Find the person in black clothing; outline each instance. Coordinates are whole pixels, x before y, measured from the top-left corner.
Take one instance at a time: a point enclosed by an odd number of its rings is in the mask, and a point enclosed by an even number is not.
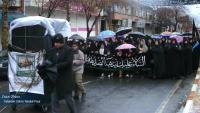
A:
[[[188,40],[186,39],[184,39],[182,48],[183,58],[184,65],[184,69],[186,73],[186,75],[188,75],[192,73],[192,48],[189,44]]]
[[[149,38],[147,42],[147,46],[149,49],[150,50],[151,50],[155,43],[154,44],[153,39]]]
[[[171,46],[168,47],[167,54],[167,63],[168,63],[167,67],[168,65],[167,70],[168,68],[167,72],[168,70],[168,77],[177,78],[182,78],[181,75],[180,65],[181,63],[181,48],[179,44],[177,43],[176,39],[172,39],[171,38],[172,42]]]
[[[85,45],[86,46],[84,42],[85,41],[80,40],[78,44],[79,46],[79,50],[81,50],[85,55],[85,47],[86,49]]]
[[[116,51],[115,50],[115,46],[114,46],[111,38],[107,38],[106,41],[107,42],[106,49],[109,50],[110,50],[110,54],[113,55],[114,55]]]
[[[152,51],[151,51],[155,44],[155,43],[152,38],[149,38],[147,42],[147,47],[149,48],[147,52],[146,51],[147,58],[146,56],[147,60],[145,60],[149,62],[147,63],[151,69],[152,71],[151,75],[153,75],[154,65],[153,56]]]
[[[164,37],[162,37],[161,40],[161,44],[164,49],[166,42],[166,38]]]
[[[170,66],[168,62],[170,60],[168,56],[169,54],[168,55],[168,50],[172,45],[172,40],[169,38],[166,43],[164,48],[165,54],[166,68],[167,72],[166,70],[166,75],[168,78],[168,70],[170,69],[168,69]]]
[[[199,59],[200,51],[199,53],[200,49],[200,45],[195,46],[196,43],[199,43],[197,39],[195,38],[193,38],[192,47],[193,47],[192,51],[193,49],[192,56],[193,56],[192,59],[193,60],[192,63],[192,68],[194,72],[196,72],[199,66]]]
[[[126,53],[126,58],[128,58],[128,59],[132,57],[136,54],[136,49],[128,49]],[[126,73],[126,77],[133,77],[132,70],[127,70]]]
[[[159,41],[160,40],[156,40],[155,42],[155,46],[151,49],[153,55],[154,65],[154,71],[153,69],[154,74],[153,78],[165,78],[166,67],[164,66],[166,66],[165,63],[165,57],[164,50],[162,46]]]
[[[57,77],[53,92],[51,97],[51,102],[52,112],[55,113],[59,113],[59,101],[64,98],[70,110],[70,113],[77,113],[76,108],[75,102],[73,98],[72,97],[72,91],[74,91],[75,87],[75,83],[72,68],[72,64],[74,53],[71,47],[64,45],[64,39],[62,35],[62,34],[57,33],[53,38],[54,43],[54,47],[50,50],[50,52],[48,60],[53,63],[51,64],[57,67]]]
[[[86,46],[86,54],[90,54],[95,52],[93,50],[94,46],[94,43],[93,45],[92,41],[89,40],[88,44]]]
[[[99,54],[99,51],[100,47],[98,42],[96,41],[92,42],[94,43],[94,49],[93,47],[94,54]]]

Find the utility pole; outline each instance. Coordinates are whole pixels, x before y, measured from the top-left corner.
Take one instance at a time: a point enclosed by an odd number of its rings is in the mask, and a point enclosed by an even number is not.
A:
[[[8,37],[8,30],[9,30],[7,17],[8,15],[7,16],[8,12],[8,4],[9,0],[2,0],[2,37],[1,35],[2,39],[1,41],[2,45],[2,50],[6,50],[8,45],[8,40],[9,42]]]

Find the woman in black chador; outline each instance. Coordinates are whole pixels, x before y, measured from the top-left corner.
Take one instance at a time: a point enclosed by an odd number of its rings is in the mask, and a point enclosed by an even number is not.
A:
[[[199,43],[197,39],[198,38],[193,38],[193,42],[191,44],[192,48],[193,46],[192,52],[193,50],[192,55],[192,68],[194,72],[196,72],[199,66],[199,62],[200,52],[200,48],[199,44],[197,44],[197,47],[196,44],[197,43]]]
[[[168,47],[167,54],[167,60],[168,66],[167,64],[168,68],[167,66],[168,77],[177,78],[182,78],[181,75],[181,69],[180,71],[181,67],[180,69],[181,66],[180,66],[182,58],[182,54],[181,47],[177,42],[176,39],[172,39],[172,43],[170,47]]]
[[[186,73],[186,75],[188,75],[192,73],[192,47],[190,45],[188,40],[186,39],[184,39],[182,49],[183,57],[184,69]]]
[[[153,47],[151,51],[152,51],[154,63],[154,68],[153,72],[154,70],[154,76],[152,77],[157,78],[165,78],[166,68],[165,59],[165,55],[164,50],[162,46],[159,41],[160,40],[156,40],[155,42],[155,46]]]

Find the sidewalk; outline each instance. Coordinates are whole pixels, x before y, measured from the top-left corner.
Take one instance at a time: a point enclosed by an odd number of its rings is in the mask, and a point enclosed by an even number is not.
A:
[[[193,84],[192,88],[190,93],[186,104],[184,109],[183,113],[200,113],[200,69],[199,67],[194,81]]]

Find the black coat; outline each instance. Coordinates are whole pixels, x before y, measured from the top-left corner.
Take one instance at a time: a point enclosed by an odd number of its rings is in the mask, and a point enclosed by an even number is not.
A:
[[[184,65],[184,69],[187,75],[192,73],[192,47],[188,44],[184,44],[182,48],[183,56],[183,58],[184,62],[183,60]]]
[[[199,65],[200,49],[200,45],[199,45],[193,49],[192,56],[192,67],[193,71],[196,71],[198,69]],[[194,46],[196,42],[192,45]]]
[[[65,93],[73,91],[75,87],[75,83],[73,74],[72,69],[72,64],[74,53],[72,49],[68,46],[64,45],[60,50],[58,58],[56,54],[57,54],[57,49],[55,47],[50,50],[50,54],[48,60],[52,62],[53,64],[57,66],[57,70],[58,74],[55,86],[57,88],[57,92],[60,93],[64,94]]]
[[[167,73],[169,77],[179,77],[181,73],[179,72],[181,72],[180,68],[181,70],[180,66],[181,62],[181,58],[182,52],[180,47],[177,43],[176,45],[172,44],[173,45],[170,45],[169,49],[168,47],[166,58],[167,56],[166,60],[167,64],[167,72],[169,73]]]
[[[154,73],[156,77],[163,78],[165,77],[166,70],[165,57],[164,49],[163,49],[162,45],[158,45],[160,46],[154,46],[151,51],[152,51],[154,63]]]

